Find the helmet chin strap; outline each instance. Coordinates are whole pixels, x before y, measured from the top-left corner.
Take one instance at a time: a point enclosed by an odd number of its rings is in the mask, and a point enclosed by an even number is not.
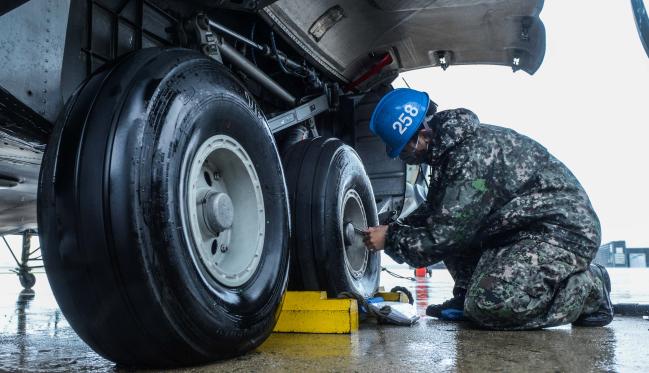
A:
[[[415,147],[415,151],[419,150],[418,149],[418,145],[420,140],[421,131],[427,130],[425,131],[431,131],[431,129],[428,123],[428,120],[424,120],[422,124],[422,128],[418,131],[416,135],[417,137],[417,141]]]
[[[427,134],[422,135],[422,131],[431,132],[433,131],[428,124],[426,120],[416,134],[417,138],[413,148],[411,141],[406,149],[405,148],[399,156],[400,159],[405,162],[412,165],[419,164],[425,162],[426,154],[430,145],[430,140]],[[419,150],[418,148],[421,141],[425,141],[425,149]],[[421,139],[422,136],[426,136],[424,140]]]

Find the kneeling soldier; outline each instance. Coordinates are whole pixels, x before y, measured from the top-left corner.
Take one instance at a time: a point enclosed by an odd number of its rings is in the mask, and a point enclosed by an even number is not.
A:
[[[455,282],[452,299],[440,305],[430,305],[426,311],[429,316],[441,317],[444,310],[461,309],[466,317],[485,328],[511,330],[544,328],[570,323],[581,326],[604,326],[612,321],[613,313],[610,297],[610,279],[604,267],[591,263],[600,245],[600,224],[587,195],[575,176],[540,144],[510,129],[480,123],[476,115],[467,109],[448,110],[437,113],[427,94],[409,89],[396,89],[385,96],[376,107],[369,128],[386,143],[389,157],[399,157],[409,164],[429,164],[431,172],[427,201],[405,219],[386,226],[369,228],[364,241],[370,250],[383,250],[397,262],[421,268],[443,260]]]

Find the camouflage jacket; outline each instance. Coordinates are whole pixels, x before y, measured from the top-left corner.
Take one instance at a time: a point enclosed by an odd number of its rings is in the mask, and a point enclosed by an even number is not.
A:
[[[578,255],[592,260],[600,244],[600,224],[586,193],[574,175],[542,146],[533,140],[510,129],[480,123],[476,115],[467,109],[440,111],[431,121],[432,134],[426,163],[432,166],[427,201],[404,220],[390,224],[387,232],[385,252],[399,263],[405,262],[416,267],[432,264],[455,254],[465,255],[472,251],[498,247],[525,239],[539,240],[565,248]]]

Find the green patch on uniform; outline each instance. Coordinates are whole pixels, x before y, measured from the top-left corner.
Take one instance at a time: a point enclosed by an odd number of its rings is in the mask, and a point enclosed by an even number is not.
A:
[[[472,187],[477,190],[484,193],[485,192],[487,191],[486,182],[486,180],[484,179],[477,179],[472,182]]]

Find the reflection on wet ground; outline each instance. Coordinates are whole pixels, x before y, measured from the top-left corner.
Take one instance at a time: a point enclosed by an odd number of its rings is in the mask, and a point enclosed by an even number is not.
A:
[[[395,286],[403,286],[409,289],[415,297],[420,314],[424,314],[427,305],[433,303],[440,303],[452,296],[453,281],[447,270],[433,270],[432,276],[428,278],[417,278],[414,282],[396,278],[389,276],[384,273],[382,275],[382,285],[388,290]],[[612,284],[611,298],[614,304],[623,303],[632,303],[649,304],[649,268],[608,268]],[[403,276],[413,276],[413,270],[408,270],[401,267],[399,268],[390,268],[391,271]]]
[[[352,335],[320,335],[274,334],[258,350],[236,359],[183,371],[203,372],[214,371],[378,371],[573,371],[645,371],[649,364],[649,322],[639,318],[619,317],[607,328],[572,328],[567,326],[534,332],[496,332],[471,329],[468,325],[444,322],[425,317],[412,328],[377,325],[371,322],[362,324],[360,332]],[[91,351],[74,333],[56,305],[44,275],[38,275],[35,291],[22,291],[14,275],[0,275],[0,371],[35,371],[57,372],[80,371],[111,371],[120,369]],[[422,313],[428,303],[438,302],[449,296],[451,283],[443,280],[444,273],[435,271],[432,279],[420,279],[415,283],[399,280],[385,280],[385,288],[397,285],[409,286],[418,299],[417,306]]]
[[[44,274],[37,275],[37,283],[34,290],[21,290],[15,275],[1,274],[0,279],[0,371],[27,371],[66,372],[72,370],[104,370],[113,369],[113,364],[100,357],[84,344],[70,327],[55,302]]]
[[[114,365],[99,356],[83,343],[69,325],[58,308],[49,288],[45,275],[37,275],[37,283],[34,290],[21,290],[15,275],[1,274],[0,279],[0,371],[27,371],[66,372],[72,370],[103,370],[112,369]]]

